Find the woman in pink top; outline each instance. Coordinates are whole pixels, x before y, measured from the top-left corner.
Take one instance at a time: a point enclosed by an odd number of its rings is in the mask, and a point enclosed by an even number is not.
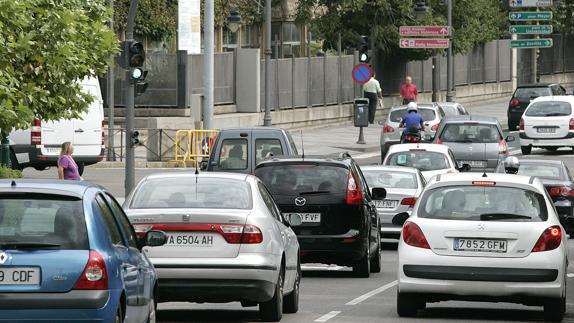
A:
[[[73,145],[69,142],[64,142],[61,147],[61,151],[60,156],[58,160],[58,173],[59,179],[70,180],[81,180],[81,178],[78,171],[78,167],[72,156],[74,149]]]

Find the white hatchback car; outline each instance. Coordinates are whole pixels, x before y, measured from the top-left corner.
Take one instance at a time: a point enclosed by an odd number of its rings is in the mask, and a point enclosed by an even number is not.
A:
[[[175,301],[206,302],[217,303],[239,301],[245,306],[255,306],[259,304],[260,316],[265,321],[279,321],[283,312],[294,313],[298,311],[300,277],[299,246],[297,237],[277,207],[272,197],[260,180],[251,175],[223,173],[206,173],[195,175],[191,173],[152,174],[143,179],[124,203],[124,208],[137,233],[141,235],[150,230],[160,229],[167,234],[167,243],[160,247],[144,247],[144,252],[154,265],[159,277],[158,302]]]
[[[427,186],[416,206],[412,216],[405,220],[399,246],[398,290],[397,309],[399,316],[415,316],[418,309],[423,309],[427,302],[455,300],[511,302],[544,306],[545,320],[560,321],[565,314],[566,296],[567,242],[565,232],[559,221],[551,200],[541,181],[533,177],[504,174],[489,174],[485,177],[479,173],[438,175]]]
[[[401,144],[391,146],[383,161],[383,165],[388,166],[404,166],[418,168],[427,182],[435,175],[449,173],[457,173],[464,170],[465,171],[470,170],[470,166],[466,165],[459,168],[459,166],[454,155],[448,146],[437,144]]]
[[[520,130],[519,134],[522,153],[524,155],[530,154],[533,147],[542,147],[552,151],[556,150],[561,147],[569,147],[574,149],[574,96],[549,96],[547,97],[540,97],[532,101],[525,111],[519,125]]]

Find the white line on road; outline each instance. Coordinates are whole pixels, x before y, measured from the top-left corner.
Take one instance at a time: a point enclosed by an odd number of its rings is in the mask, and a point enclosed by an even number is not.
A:
[[[302,270],[320,270],[335,271],[339,271],[344,269],[347,267],[332,265],[333,266],[325,265],[303,265],[301,266]]]
[[[360,296],[345,304],[346,305],[356,305],[364,301],[369,298],[387,290],[397,285],[398,281],[394,280],[396,281],[391,282],[367,293]]]
[[[567,276],[569,278],[573,278],[574,276],[574,274],[572,273],[568,273]]]
[[[369,153],[366,153],[354,156],[353,155],[353,159],[357,160],[358,159],[366,159],[378,156],[380,156],[381,153],[379,152],[373,152]]]
[[[340,311],[332,311],[320,317],[313,322],[326,322],[332,318],[333,318],[342,312]]]

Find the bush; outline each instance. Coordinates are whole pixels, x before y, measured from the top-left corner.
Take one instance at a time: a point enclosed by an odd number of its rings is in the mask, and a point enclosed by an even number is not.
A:
[[[21,178],[22,178],[22,172],[18,170],[16,170],[2,166],[0,166],[0,178],[2,179]]]

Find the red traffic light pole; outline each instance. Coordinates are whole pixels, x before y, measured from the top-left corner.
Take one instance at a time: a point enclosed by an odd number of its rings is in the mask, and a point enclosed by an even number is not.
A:
[[[126,69],[126,80],[129,80],[125,92],[125,106],[126,128],[126,152],[125,175],[125,181],[124,183],[125,193],[126,198],[132,190],[135,184],[135,146],[132,140],[134,133],[135,105],[135,85],[132,81],[132,69],[130,66],[130,55],[128,54],[131,48],[124,48],[124,56]],[[131,44],[134,40],[134,26],[138,0],[131,0],[127,20],[127,26],[125,34],[126,44]]]

